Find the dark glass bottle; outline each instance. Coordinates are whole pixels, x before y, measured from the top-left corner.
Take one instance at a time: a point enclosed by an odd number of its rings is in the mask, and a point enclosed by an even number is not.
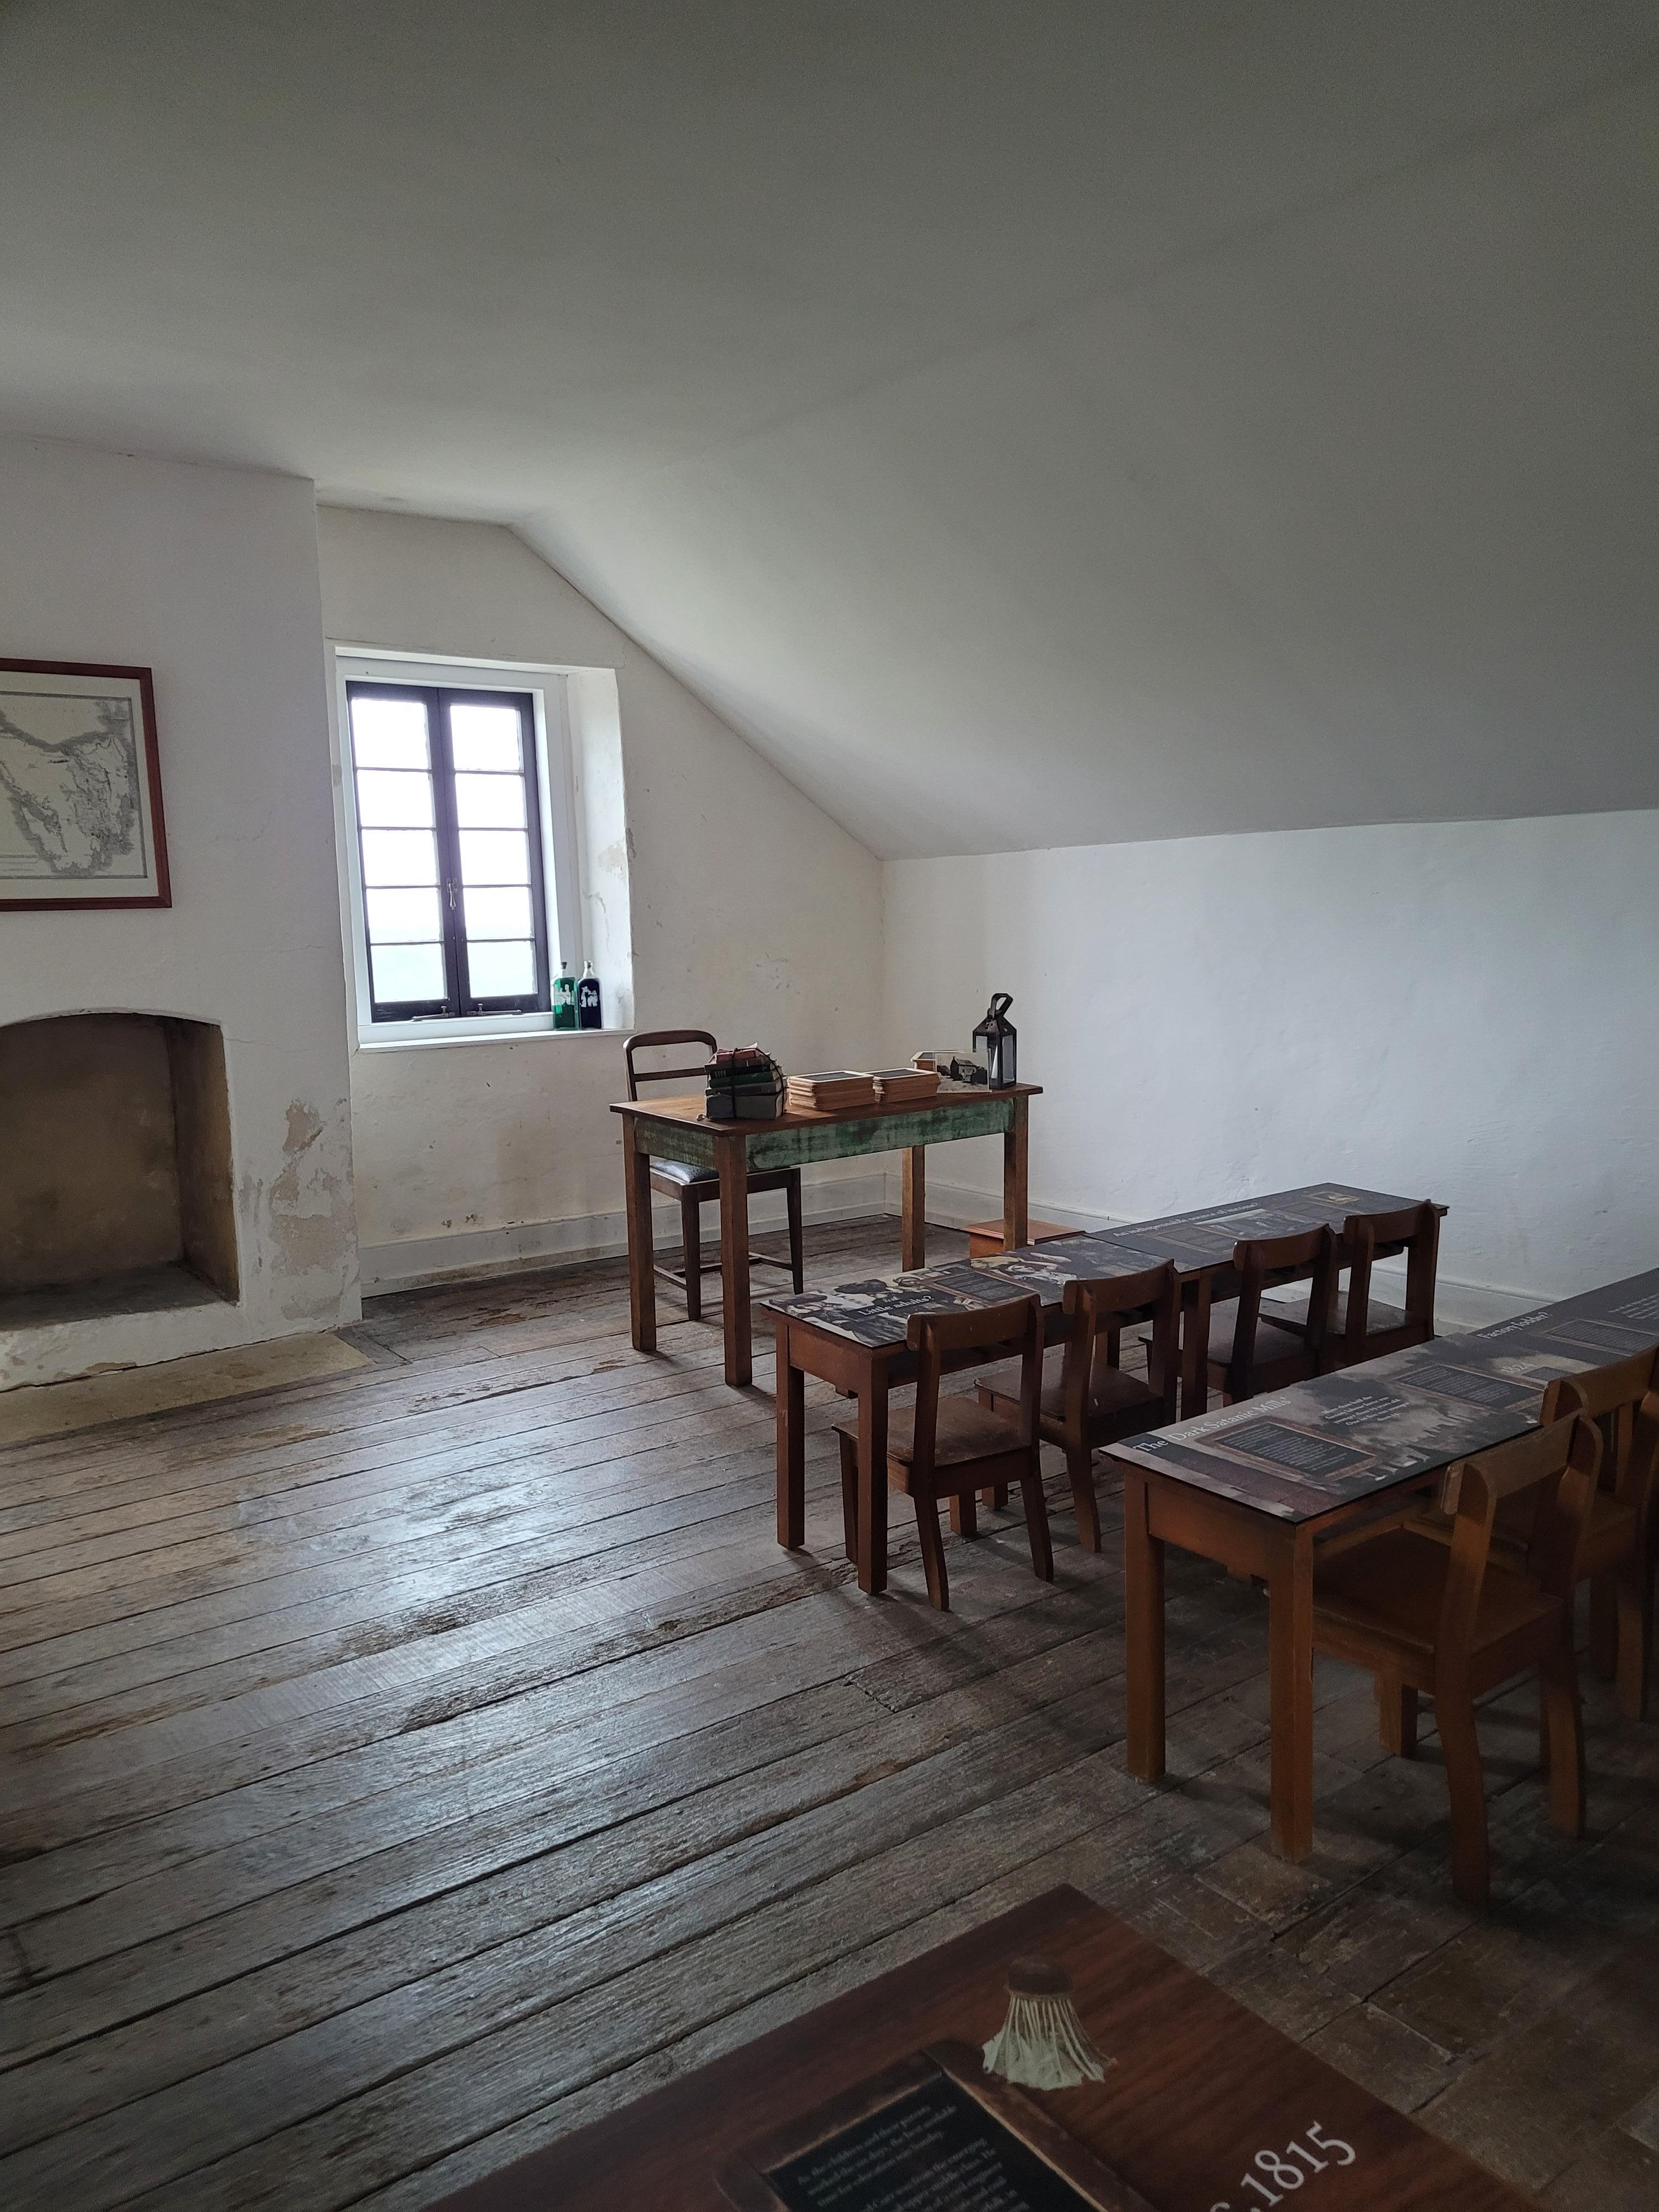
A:
[[[552,981],[552,1001],[553,1025],[556,1030],[571,1030],[576,1028],[576,983],[568,963],[562,963],[561,970]]]
[[[585,963],[583,974],[577,985],[576,999],[578,1027],[583,1030],[599,1030],[604,1025],[600,986],[591,961]]]

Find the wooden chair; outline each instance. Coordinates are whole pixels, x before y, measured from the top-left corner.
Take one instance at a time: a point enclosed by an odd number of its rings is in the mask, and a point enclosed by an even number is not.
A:
[[[682,1225],[683,1269],[658,1263],[655,1273],[684,1290],[689,1320],[702,1319],[702,1275],[719,1272],[720,1261],[703,1262],[701,1227],[702,1206],[719,1201],[719,1172],[714,1168],[653,1158],[649,1176],[652,1190],[678,1201]],[[804,1288],[801,1183],[799,1168],[750,1172],[747,1182],[748,1194],[781,1189],[786,1194],[790,1257],[787,1261],[750,1251],[750,1265],[782,1268],[790,1273],[797,1293]],[[704,1065],[655,1070],[636,1070],[635,1052],[680,1043],[701,1043],[711,1055],[717,1047],[713,1034],[689,1029],[632,1034],[624,1042],[624,1054],[629,1099],[637,1100],[640,1084],[684,1080],[693,1076],[701,1088],[705,1076]]]
[[[951,1499],[952,1529],[968,1537],[976,1534],[975,1492],[1018,1483],[1022,1492],[1034,1571],[1043,1580],[1053,1580],[1053,1556],[1041,1478],[1038,1424],[1044,1329],[1042,1303],[1036,1296],[975,1311],[912,1316],[907,1343],[920,1358],[914,1404],[889,1410],[887,1482],[913,1498],[929,1598],[939,1611],[949,1610],[948,1577],[937,1514],[938,1499]],[[974,1363],[975,1352],[990,1361],[1015,1354],[1020,1360],[1021,1389],[1015,1413],[988,1409],[963,1396],[940,1397],[944,1373]],[[857,1558],[857,1423],[850,1420],[834,1425],[840,1441],[845,1540],[848,1558]]]
[[[1573,1415],[1455,1465],[1443,1480],[1442,1498],[1455,1517],[1450,1545],[1401,1528],[1345,1550],[1327,1565],[1316,1560],[1313,1595],[1313,1646],[1374,1674],[1385,1747],[1407,1757],[1415,1751],[1418,1698],[1431,1694],[1451,1796],[1453,1887],[1465,1902],[1483,1908],[1489,1893],[1488,1828],[1474,1699],[1519,1674],[1538,1667],[1547,1721],[1550,1807],[1554,1825],[1571,1835],[1583,1833],[1584,1803],[1582,1728],[1571,1631],[1571,1598],[1582,1540],[1601,1457],[1601,1437],[1589,1421]],[[1523,1573],[1488,1571],[1499,1504],[1531,1492],[1534,1507]]]
[[[1591,1583],[1589,1650],[1592,1662],[1605,1679],[1616,1680],[1620,1711],[1629,1719],[1646,1717],[1653,1634],[1655,1492],[1659,1481],[1659,1347],[1589,1372],[1556,1380],[1546,1393],[1542,1418],[1547,1423],[1577,1411],[1597,1424],[1603,1439],[1602,1483],[1591,1502],[1577,1574]]]
[[[1172,1424],[1178,1419],[1180,1281],[1172,1262],[1126,1278],[1073,1280],[1065,1285],[1061,1307],[1072,1323],[1058,1376],[1044,1382],[1039,1405],[1039,1434],[1066,1454],[1080,1540],[1090,1552],[1103,1548],[1091,1464],[1094,1451],[1146,1431]],[[1147,1382],[1124,1372],[1118,1364],[1118,1347],[1123,1327],[1151,1319]],[[976,1386],[980,1405],[1011,1415],[1020,1403],[998,1376]]]
[[[1328,1225],[1316,1231],[1279,1237],[1243,1241],[1235,1247],[1232,1263],[1241,1279],[1237,1299],[1212,1310],[1207,1353],[1207,1385],[1234,1402],[1310,1377],[1320,1371],[1335,1274],[1337,1243]],[[1262,1294],[1266,1289],[1302,1279],[1310,1282],[1308,1318],[1302,1334],[1291,1334],[1263,1316]]]
[[[1430,1340],[1433,1336],[1440,1213],[1431,1201],[1387,1213],[1351,1215],[1344,1222],[1338,1265],[1348,1267],[1348,1289],[1336,1291],[1327,1324],[1322,1371],[1330,1371]],[[1407,1256],[1404,1309],[1374,1299],[1370,1291],[1376,1254],[1399,1250]],[[1306,1338],[1309,1306],[1271,1299],[1263,1301],[1262,1314],[1277,1328]]]

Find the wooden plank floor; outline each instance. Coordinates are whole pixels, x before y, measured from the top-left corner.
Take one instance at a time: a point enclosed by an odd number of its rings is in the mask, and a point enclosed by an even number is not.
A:
[[[810,1389],[808,1553],[786,1557],[773,1542],[771,1361],[746,1395],[723,1388],[717,1331],[675,1322],[651,1359],[630,1351],[623,1269],[610,1264],[374,1300],[355,1338],[377,1362],[359,1375],[0,1452],[0,2203],[15,2209],[415,2207],[1056,1881],[1073,1881],[1322,2054],[1560,2209],[1659,2205],[1659,1726],[1621,1726],[1601,1684],[1588,1688],[1590,1834],[1568,1844],[1546,1822],[1530,1695],[1497,1700],[1484,1719],[1497,1871],[1494,1910],[1481,1922],[1451,1899],[1441,1767],[1380,1758],[1368,1683],[1334,1665],[1318,1675],[1318,1853],[1292,1869],[1267,1850],[1265,1611],[1261,1595],[1197,1561],[1172,1563],[1170,1782],[1154,1790],[1125,1774],[1117,1499],[1104,1497],[1105,1555],[1079,1553],[1055,1467],[1056,1584],[1035,1582],[1017,1516],[994,1516],[978,1544],[951,1541],[952,1615],[927,1608],[906,1501],[893,1501],[893,1595],[863,1601],[842,1555],[826,1392]],[[815,1279],[897,1263],[894,1223],[811,1231]]]

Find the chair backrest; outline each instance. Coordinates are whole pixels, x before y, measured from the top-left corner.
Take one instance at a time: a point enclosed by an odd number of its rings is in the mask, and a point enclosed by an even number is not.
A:
[[[629,1099],[636,1100],[640,1084],[684,1079],[694,1076],[701,1086],[706,1077],[706,1059],[716,1050],[716,1040],[712,1032],[688,1029],[635,1033],[628,1037],[623,1045]],[[695,1042],[706,1047],[705,1061],[692,1066],[636,1070],[635,1058],[636,1051]]]
[[[1041,1298],[1035,1295],[987,1308],[911,1316],[908,1328],[908,1347],[919,1355],[914,1420],[913,1476],[924,1485],[934,1468],[939,1389],[947,1363],[953,1367],[966,1364],[960,1355],[977,1352],[988,1362],[1018,1355],[1021,1361],[1018,1426],[1020,1445],[1033,1448],[1037,1439],[1044,1337],[1043,1311]]]
[[[1176,1420],[1179,1375],[1178,1342],[1181,1292],[1179,1274],[1172,1261],[1121,1278],[1074,1279],[1065,1285],[1061,1307],[1073,1322],[1064,1356],[1062,1391],[1066,1422],[1077,1433],[1085,1419],[1090,1383],[1101,1334],[1109,1327],[1152,1319],[1153,1328],[1149,1359],[1149,1378],[1163,1395],[1170,1424]]]
[[[1659,1347],[1654,1347],[1607,1365],[1553,1382],[1545,1395],[1541,1418],[1547,1423],[1577,1410],[1597,1424],[1604,1442],[1604,1468],[1611,1473],[1613,1490],[1621,1501],[1634,1505],[1644,1525],[1659,1475]]]
[[[1310,1290],[1305,1348],[1312,1372],[1317,1370],[1322,1354],[1332,1305],[1338,1249],[1337,1240],[1328,1224],[1315,1231],[1279,1237],[1241,1241],[1234,1249],[1233,1263],[1240,1279],[1232,1352],[1225,1388],[1229,1397],[1237,1401],[1252,1395],[1256,1337],[1263,1290],[1307,1279]]]
[[[1365,1352],[1372,1268],[1377,1252],[1404,1249],[1407,1258],[1405,1308],[1408,1321],[1422,1328],[1426,1337],[1432,1337],[1437,1279],[1439,1213],[1432,1202],[1425,1200],[1416,1206],[1384,1213],[1353,1214],[1345,1219],[1342,1243],[1350,1272],[1345,1350],[1356,1361]]]
[[[1468,1649],[1490,1553],[1493,1526],[1500,1503],[1535,1492],[1527,1555],[1527,1577],[1549,1594],[1570,1603],[1576,1582],[1580,1547],[1600,1469],[1602,1440],[1591,1420],[1570,1413],[1541,1428],[1451,1466],[1442,1480],[1441,1504],[1454,1514],[1452,1543],[1439,1631],[1441,1650]]]

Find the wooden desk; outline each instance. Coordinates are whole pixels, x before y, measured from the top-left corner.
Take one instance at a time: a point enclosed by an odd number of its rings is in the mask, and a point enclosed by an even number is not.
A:
[[[1233,1406],[1111,1448],[1125,1483],[1128,1762],[1131,1772],[1152,1781],[1164,1772],[1164,1546],[1169,1542],[1267,1581],[1269,1602],[1272,1834],[1277,1850],[1294,1860],[1312,1847],[1312,1588],[1316,1547],[1337,1530],[1396,1511],[1411,1491],[1430,1486],[1449,1462],[1536,1427],[1544,1390],[1554,1377],[1598,1365],[1659,1342],[1659,1270],[1468,1334],[1439,1340]]]
[[[1207,1394],[1206,1360],[1212,1299],[1237,1291],[1231,1254],[1240,1238],[1301,1232],[1327,1222],[1339,1232],[1347,1214],[1400,1210],[1410,1200],[1328,1182],[886,1279],[877,1279],[765,1301],[774,1318],[777,1346],[777,1534],[780,1545],[798,1549],[805,1543],[804,1377],[810,1373],[856,1395],[859,1407],[860,1586],[867,1595],[882,1591],[886,1581],[885,1464],[888,1396],[893,1386],[913,1379],[915,1362],[905,1347],[909,1313],[986,1305],[1035,1291],[1042,1297],[1048,1341],[1060,1341],[1067,1327],[1060,1307],[1068,1280],[1127,1275],[1172,1259],[1183,1282],[1182,1410],[1188,1414],[1202,1411]]]
[[[1351,2163],[1338,2153],[1305,2173],[1308,2212],[1523,2212],[1533,2202],[1261,2021],[1258,2016],[1071,1887],[1057,1888],[674,2081],[445,2201],[438,2212],[731,2212],[714,2179],[715,2169],[761,2135],[931,2043],[951,2037],[981,2045],[1001,2026],[1006,1978],[1012,1957],[1033,1950],[1054,1958],[1072,1973],[1084,2024],[1104,2054],[1112,2058],[1102,2083],[1034,2095],[1066,2131],[1110,2166],[1162,2212],[1260,2212],[1266,2201],[1282,2201],[1270,2190],[1271,2163],[1313,2130],[1351,2149]],[[1239,2185],[1254,2174],[1268,2197]]]
[[[720,1181],[725,1380],[738,1388],[752,1381],[747,1175],[757,1171],[896,1150],[902,1152],[902,1266],[919,1269],[925,1262],[925,1153],[928,1145],[1000,1133],[1004,1143],[1004,1223],[1009,1244],[1024,1244],[1027,1231],[1028,1102],[1042,1087],[1021,1084],[997,1092],[981,1088],[942,1090],[928,1102],[856,1108],[838,1112],[792,1112],[772,1121],[710,1121],[700,1095],[619,1103],[611,1109],[623,1119],[632,1340],[635,1350],[651,1352],[656,1346],[654,1254],[648,1162],[653,1158],[716,1169]]]

